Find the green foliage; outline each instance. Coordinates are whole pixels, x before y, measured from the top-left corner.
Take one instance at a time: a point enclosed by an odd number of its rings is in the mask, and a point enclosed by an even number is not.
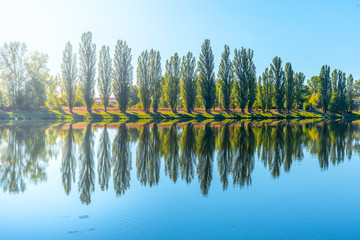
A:
[[[98,76],[98,89],[101,101],[104,107],[106,113],[109,102],[109,98],[111,94],[111,88],[112,82],[111,73],[112,75],[111,59],[109,49],[109,47],[103,46],[101,49],[99,59],[98,67],[99,71]]]
[[[294,74],[291,63],[289,61],[285,66],[285,104],[286,108],[288,111],[292,109],[295,98],[295,88],[294,90],[295,85],[294,78]]]
[[[326,112],[328,108],[331,97],[332,89],[331,90],[330,71],[330,67],[326,65],[324,65],[323,67],[322,65],[321,71],[319,77],[319,102],[323,110]]]
[[[176,108],[178,103],[180,90],[180,58],[179,58],[177,53],[175,53],[170,59],[170,61],[167,60],[166,65],[165,86],[164,85],[165,98],[169,105],[172,111],[172,112],[176,113]]]
[[[346,93],[346,76],[343,72],[339,70],[339,71],[335,69],[332,73],[331,75],[332,93],[330,103],[330,110],[333,112],[343,112],[347,110]]]
[[[311,96],[308,102],[309,103],[311,107],[318,107],[319,105],[320,100],[319,99],[319,93],[316,93],[312,95]]]
[[[274,83],[274,102],[276,107],[280,112],[282,108],[283,110],[284,102],[285,89],[284,78],[284,72],[281,65],[282,63],[281,58],[276,56],[273,60],[272,64],[271,65],[270,74]]]
[[[145,112],[149,113],[151,102],[151,85],[149,73],[150,58],[149,53],[147,50],[142,52],[140,56],[138,57],[137,76],[137,86],[139,90],[139,94],[140,102]]]
[[[131,63],[132,59],[131,50],[126,43],[126,41],[118,40],[115,49],[114,61],[113,82],[113,93],[118,103],[119,110],[122,112],[125,112],[129,101],[130,87],[132,82],[133,74],[133,67]]]
[[[198,76],[199,92],[206,111],[206,112],[210,112],[210,109],[214,106],[216,95],[216,89],[214,69],[214,56],[210,44],[210,40],[206,39],[203,44],[202,47],[198,63]]]
[[[236,95],[239,106],[243,113],[248,101],[248,87],[247,76],[249,65],[246,49],[242,47],[241,50],[235,49],[234,54],[234,59],[233,63],[234,67],[234,73],[235,87]]]
[[[196,80],[196,76],[195,72],[196,66],[196,62],[195,58],[191,52],[188,52],[186,56],[183,56],[181,64],[181,74],[180,72],[181,80],[181,95],[183,102],[184,106],[186,107],[188,112],[191,113],[194,109],[195,102],[196,98],[196,86],[197,88]]]
[[[303,104],[304,100],[304,85],[305,75],[301,72],[295,74],[295,78],[294,80],[295,84],[294,89],[296,105],[298,109],[302,109]]]
[[[252,108],[254,103],[256,99],[257,88],[256,77],[256,70],[255,65],[253,61],[253,50],[248,49],[247,55],[248,61],[247,79],[248,85],[248,111],[251,113]]]
[[[25,106],[29,108],[38,108],[45,105],[46,99],[46,85],[49,78],[48,67],[47,69],[48,55],[37,52],[34,52],[30,57],[29,61],[25,62],[27,73],[29,79],[26,83],[25,100]]]
[[[8,43],[4,43],[3,47],[0,49],[0,56],[1,60],[0,64],[1,68],[1,77],[6,87],[9,105],[15,108],[23,108],[25,103],[25,92],[27,79],[26,74],[25,60],[26,56],[27,48],[24,43],[16,42],[12,42]]]
[[[259,75],[259,100],[261,107],[263,111],[268,110],[272,108],[273,90],[273,84],[272,80],[273,80],[269,72],[268,68],[266,68],[261,77]]]
[[[318,76],[312,76],[310,80],[308,80],[308,85],[310,89],[311,93],[312,94],[317,93],[319,92],[320,82],[320,77]]]
[[[355,103],[354,96],[355,98],[354,87],[354,80],[352,75],[351,73],[347,79],[347,90],[346,94],[347,104],[348,109],[346,109],[350,112],[355,109]]]
[[[150,66],[149,73],[151,85],[151,92],[152,100],[153,112],[157,112],[160,102],[161,99],[163,86],[162,85],[162,76],[161,61],[160,52],[152,49],[150,51]]]
[[[65,95],[66,102],[68,106],[71,113],[75,102],[75,98],[77,89],[77,77],[76,58],[76,54],[73,54],[72,48],[72,44],[69,42],[67,42],[63,54],[63,62],[61,66],[62,74],[62,88]]]
[[[92,41],[92,32],[87,32],[82,34],[81,41],[79,48],[80,62],[80,88],[82,92],[83,98],[87,108],[87,112],[91,112],[91,109],[94,102],[95,92],[95,87],[96,81],[95,77],[96,65],[96,45]]]
[[[47,82],[46,87],[46,94],[47,98],[46,101],[46,105],[52,107],[59,107],[61,104],[60,100],[60,96],[59,87],[61,83],[58,77],[56,77],[50,76]]]
[[[233,70],[232,63],[230,57],[230,51],[229,46],[225,45],[224,50],[222,54],[222,58],[220,64],[218,72],[219,83],[220,85],[221,99],[220,97],[222,107],[227,111],[229,111],[230,106],[231,102],[231,96],[233,84]]]
[[[132,85],[130,86],[129,99],[130,100],[129,103],[130,106],[134,106],[138,104],[140,101],[140,99],[138,97],[138,88],[136,86]]]

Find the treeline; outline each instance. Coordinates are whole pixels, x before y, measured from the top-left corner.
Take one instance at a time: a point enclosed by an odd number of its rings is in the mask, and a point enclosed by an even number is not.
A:
[[[351,74],[347,77],[345,73],[337,69],[330,72],[330,67],[326,65],[322,67],[319,76],[312,76],[306,83],[304,73],[294,71],[291,62],[283,64],[280,57],[275,57],[270,65],[257,77],[255,65],[253,59],[254,53],[252,49],[240,48],[235,50],[232,58],[229,46],[225,45],[222,53],[217,75],[215,71],[214,57],[209,39],[204,40],[198,60],[190,51],[185,56],[181,57],[176,53],[165,62],[165,70],[163,74],[160,52],[153,49],[143,51],[137,59],[136,84],[133,86],[133,70],[131,49],[124,40],[117,40],[112,60],[108,46],[102,46],[97,58],[96,53],[96,45],[92,40],[91,31],[82,34],[78,52],[79,64],[71,42],[66,43],[61,66],[61,76],[50,76],[47,66],[48,55],[37,52],[28,54],[25,44],[17,42],[5,43],[0,50],[1,83],[0,100],[1,106],[22,109],[31,109],[47,106],[68,106],[71,113],[74,106],[86,106],[88,113],[94,108],[96,88],[106,112],[109,105],[109,97],[114,96],[117,101],[117,108],[124,113],[128,107],[138,107],[149,113],[151,108],[156,113],[160,107],[171,109],[175,114],[179,106],[191,112],[196,108],[203,107],[208,113],[212,108],[219,107],[228,112],[232,109],[239,108],[243,112],[247,109],[249,113],[255,108],[265,111],[276,109],[280,112],[284,110],[322,108],[325,112],[329,110],[333,112],[350,112],[356,108],[356,100],[360,95],[360,80],[354,81]]]

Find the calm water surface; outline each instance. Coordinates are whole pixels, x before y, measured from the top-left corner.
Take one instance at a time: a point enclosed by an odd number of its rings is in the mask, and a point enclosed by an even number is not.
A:
[[[289,122],[181,123],[161,123],[157,124],[127,123],[92,124],[88,123],[58,124],[24,122],[20,123],[1,123],[0,128],[0,207],[0,239],[230,239],[360,239],[360,157],[360,124],[348,122],[315,122],[309,123]]]

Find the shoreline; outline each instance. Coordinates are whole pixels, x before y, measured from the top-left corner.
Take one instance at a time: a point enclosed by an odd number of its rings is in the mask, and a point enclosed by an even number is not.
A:
[[[251,113],[242,113],[238,111],[234,111],[229,113],[219,110],[213,110],[210,114],[198,109],[191,114],[183,111],[176,113],[166,110],[161,110],[156,113],[146,113],[137,109],[129,109],[126,113],[122,113],[115,109],[111,109],[107,112],[104,112],[102,108],[94,109],[92,113],[84,112],[82,108],[74,109],[74,113],[70,114],[66,108],[54,108],[52,109],[45,109],[30,111],[6,111],[0,112],[0,120],[54,120],[77,121],[96,121],[109,120],[113,121],[126,120],[203,120],[263,120],[269,119],[273,120],[296,119],[319,119],[323,120],[330,119],[334,119],[353,120],[360,119],[360,112],[354,112],[349,114],[325,113],[318,111],[302,111],[298,110],[287,112],[279,113],[276,111],[269,111],[265,112],[259,111],[254,111]]]

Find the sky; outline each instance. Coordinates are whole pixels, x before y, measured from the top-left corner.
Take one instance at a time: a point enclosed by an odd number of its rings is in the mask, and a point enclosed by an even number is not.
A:
[[[8,1],[0,0],[0,45],[12,41],[25,42],[30,52],[35,50],[48,54],[49,58],[48,66],[53,76],[60,73],[63,51],[68,40],[73,44],[73,50],[77,53],[82,32],[91,31],[98,55],[102,45],[109,45],[112,56],[117,39],[125,40],[132,49],[134,70],[134,84],[136,80],[136,64],[138,56],[144,50],[153,48],[160,51],[164,73],[165,61],[176,52],[181,56],[190,51],[198,58],[204,39],[210,39],[215,59],[215,71],[217,71],[224,45],[229,45],[232,54],[235,48],[250,48],[254,50],[254,61],[259,75],[268,67],[275,56],[280,56],[284,64],[290,61],[295,72],[303,72],[307,79],[314,75],[318,75],[322,65],[329,64],[332,70],[336,68],[353,75],[355,79],[360,79],[360,0],[326,1],[303,0],[299,1],[278,0],[268,1],[253,0],[243,1],[218,1],[206,0],[159,1],[137,0],[123,1],[101,0],[65,0],[61,1],[49,0],[16,0]]]

